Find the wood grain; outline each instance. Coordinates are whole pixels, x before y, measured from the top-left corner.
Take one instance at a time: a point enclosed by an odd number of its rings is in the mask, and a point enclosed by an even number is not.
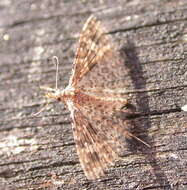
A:
[[[2,0],[0,4],[0,190],[29,189],[100,189],[121,190],[128,189],[187,189],[187,113],[181,111],[180,107],[187,104],[187,15],[187,2],[183,0],[130,1],[124,0],[109,1],[105,0],[96,1],[92,0],[72,1],[45,0],[41,1],[25,0],[14,1]],[[50,103],[46,110],[38,116],[31,116],[45,104],[45,100],[39,86],[44,85],[55,88],[55,67],[51,60],[53,55],[57,55],[60,61],[59,69],[60,74],[59,87],[63,88],[67,85],[71,72],[78,37],[84,23],[91,14],[97,16],[108,29],[115,42],[119,45],[119,49],[126,57],[128,66],[132,73],[126,79],[133,81],[131,88],[132,103],[136,108],[138,114],[131,119],[135,124],[135,133],[151,145],[150,149],[140,143],[133,141],[127,142],[127,147],[124,147],[122,158],[103,180],[87,181],[79,164],[74,144],[69,113],[61,103]]]

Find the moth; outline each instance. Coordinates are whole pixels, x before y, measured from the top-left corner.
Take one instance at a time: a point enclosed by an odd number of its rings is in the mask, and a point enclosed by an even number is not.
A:
[[[121,112],[123,107],[128,104],[127,97],[123,95],[125,80],[125,74],[126,72],[123,61],[112,40],[105,29],[101,24],[94,16],[90,16],[84,25],[81,33],[71,75],[68,86],[63,90],[57,89],[46,88],[49,92],[46,93],[46,97],[62,101],[68,108],[71,115],[73,132],[77,153],[79,157],[80,163],[87,178],[93,180],[104,176],[105,170],[117,160],[121,145],[121,136],[129,138],[132,137],[147,145],[146,143],[132,134],[125,127],[127,122],[116,116],[116,113]]]

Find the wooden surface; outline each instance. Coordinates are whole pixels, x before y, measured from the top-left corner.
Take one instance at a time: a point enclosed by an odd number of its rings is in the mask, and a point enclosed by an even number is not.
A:
[[[181,111],[180,107],[187,103],[187,0],[157,0],[153,1],[143,0],[118,0],[114,1],[110,0],[76,0],[44,0],[40,1],[28,0],[0,0],[0,7],[0,190],[29,189],[39,190],[44,189],[93,189],[119,190],[138,189],[176,189],[183,190],[187,189],[187,113]],[[140,143],[133,141],[128,142],[122,158],[108,173],[106,178],[92,182],[86,179],[78,161],[71,128],[69,113],[61,103],[51,103],[42,114],[36,117],[31,115],[41,109],[44,103],[43,93],[39,88],[40,84],[55,87],[55,67],[51,60],[53,55],[59,56],[60,65],[60,76],[59,85],[62,89],[67,85],[71,70],[78,36],[85,21],[91,14],[97,16],[107,28],[118,45],[120,50],[127,55],[128,62],[131,68],[131,75],[134,89],[144,89],[143,92],[132,93],[132,101],[141,114],[132,119],[137,123],[137,132],[144,140],[150,144],[151,148],[146,147]]]

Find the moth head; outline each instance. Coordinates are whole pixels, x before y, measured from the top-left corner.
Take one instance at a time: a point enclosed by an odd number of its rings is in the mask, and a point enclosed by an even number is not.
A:
[[[61,101],[61,96],[59,95],[63,93],[58,89],[54,89],[49,87],[41,86],[40,88],[43,90],[47,91],[46,92],[44,96],[47,98],[47,102],[46,103],[39,111],[31,115],[36,116],[40,114],[40,113],[44,111],[49,104],[50,103],[50,99],[54,99],[60,101]]]
[[[59,101],[61,101],[62,90],[61,92],[59,89],[53,88],[42,86],[39,88],[46,91],[45,96],[47,99],[55,99]]]

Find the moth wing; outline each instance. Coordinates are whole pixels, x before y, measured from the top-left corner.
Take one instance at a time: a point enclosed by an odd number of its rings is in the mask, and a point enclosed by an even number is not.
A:
[[[80,162],[85,174],[88,179],[95,179],[99,178],[104,175],[104,171],[117,160],[122,144],[121,138],[119,132],[123,131],[125,134],[125,130],[118,131],[118,127],[124,127],[124,122],[119,122],[117,118],[113,117],[112,113],[116,110],[121,106],[122,102],[119,103],[110,101],[108,102],[104,102],[88,95],[84,94],[79,94],[80,97],[75,100],[69,107],[73,121],[73,131],[76,147]]]
[[[70,84],[75,87],[80,88],[99,88],[99,89],[107,87],[111,89],[119,88],[123,88],[128,85],[128,80],[127,78],[128,74],[128,70],[124,64],[124,60],[118,51],[116,47],[107,33],[105,29],[97,19],[92,15],[85,24],[81,33],[74,63],[74,67],[72,76],[70,79]]]

